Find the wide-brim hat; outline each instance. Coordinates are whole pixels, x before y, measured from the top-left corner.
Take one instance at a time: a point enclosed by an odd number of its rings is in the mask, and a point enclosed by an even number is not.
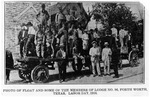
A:
[[[60,44],[60,46],[58,47],[63,48],[64,46],[64,44]]]
[[[116,26],[114,23],[112,26]]]
[[[94,41],[91,43],[94,44],[94,43],[97,44],[97,43],[98,42]]]
[[[30,22],[28,22],[27,25],[31,26],[34,25]]]
[[[107,46],[109,45],[108,42],[105,42],[104,45]]]

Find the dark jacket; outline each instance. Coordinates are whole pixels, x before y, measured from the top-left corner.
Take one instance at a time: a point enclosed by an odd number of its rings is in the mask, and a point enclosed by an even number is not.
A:
[[[14,63],[12,53],[8,50],[6,50],[6,68],[13,68]]]
[[[26,39],[27,39],[28,34],[27,30],[25,31],[24,36],[23,38],[23,30],[21,30],[18,35],[18,41],[19,43]]]
[[[109,46],[112,50],[112,48],[116,48],[116,42],[114,37],[110,36],[104,36],[106,37],[102,37],[101,41],[102,39],[101,46],[103,49],[104,47],[104,43],[107,42],[109,43]]]

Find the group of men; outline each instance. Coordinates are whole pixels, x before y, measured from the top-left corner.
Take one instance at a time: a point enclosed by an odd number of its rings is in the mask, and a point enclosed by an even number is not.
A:
[[[85,54],[86,55],[90,55],[91,56],[91,60],[93,76],[97,75],[96,74],[95,65],[99,76],[101,76],[100,67],[100,61],[101,59],[104,63],[104,75],[108,74],[109,76],[110,74],[110,64],[112,61],[114,65],[115,77],[119,77],[118,74],[117,66],[118,62],[118,58],[113,56],[119,56],[117,50],[118,52],[116,45],[116,41],[118,41],[118,32],[114,24],[111,30],[112,34],[113,35],[106,33],[106,37],[105,37],[100,40],[96,40],[100,38],[98,34],[97,29],[89,31],[86,30],[81,27],[81,24],[75,24],[76,21],[80,19],[80,17],[76,17],[74,11],[72,10],[69,17],[67,19],[63,12],[61,8],[59,8],[59,12],[56,15],[55,20],[56,24],[56,28],[49,26],[47,26],[47,22],[49,19],[49,15],[47,11],[45,9],[45,4],[42,4],[42,9],[37,15],[37,19],[39,20],[40,24],[37,31],[34,28],[33,24],[30,21],[26,24],[22,24],[22,28],[18,36],[20,47],[20,56],[23,57],[27,55],[36,55],[41,58],[41,57],[45,57],[46,53],[50,53],[49,56],[51,57],[62,58],[66,58],[67,54],[67,52],[72,55],[75,59],[81,55],[83,56],[81,59],[85,59],[83,58]],[[57,62],[58,66],[62,68],[59,68],[60,76],[64,80],[65,80],[66,66],[66,61],[59,61],[61,62]],[[124,44],[124,37],[128,35],[127,33],[128,32],[123,29],[122,28],[119,32],[119,39],[122,47],[126,45],[126,41]],[[56,42],[55,45],[52,45],[53,42]],[[79,50],[83,49],[82,52]],[[69,45],[65,45],[69,43]],[[109,32],[111,31],[106,31]],[[91,45],[92,42],[92,47]]]

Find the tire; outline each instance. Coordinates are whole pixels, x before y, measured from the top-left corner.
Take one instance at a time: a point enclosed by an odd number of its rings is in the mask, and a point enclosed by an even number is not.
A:
[[[44,83],[48,81],[49,77],[49,71],[47,67],[38,65],[39,66],[37,66],[32,70],[31,74],[31,78],[33,82],[38,83]]]
[[[25,70],[19,70],[18,73],[20,78],[24,80],[28,79],[31,80],[31,72],[29,70],[23,71]]]

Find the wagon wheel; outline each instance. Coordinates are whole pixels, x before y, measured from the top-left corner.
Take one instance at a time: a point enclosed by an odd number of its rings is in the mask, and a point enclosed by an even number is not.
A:
[[[129,60],[130,64],[132,67],[136,65],[138,62],[138,53],[133,51],[132,50],[129,54]]]
[[[24,70],[26,71],[22,70],[19,70],[18,73],[19,73],[19,77],[24,80],[27,79],[31,80],[29,79],[31,79],[31,74],[30,70]]]
[[[49,71],[47,67],[43,66],[37,66],[32,70],[31,75],[31,79],[36,83],[44,83],[48,81],[49,77]]]
[[[83,60],[79,59],[77,64],[76,65],[74,61],[73,60],[72,67],[75,72],[80,72],[83,66],[82,61]]]

